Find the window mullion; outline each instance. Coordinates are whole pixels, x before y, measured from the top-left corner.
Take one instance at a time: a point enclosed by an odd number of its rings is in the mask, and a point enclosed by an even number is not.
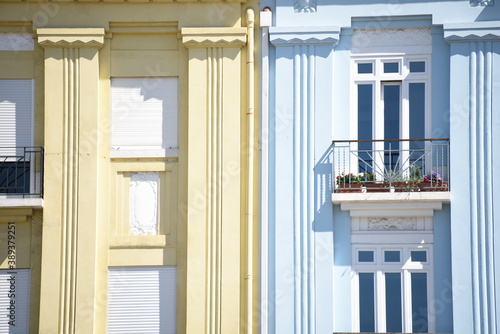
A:
[[[408,333],[412,333],[412,324],[411,291],[411,273],[407,270],[403,270],[403,287],[404,291],[403,296],[403,326],[404,332]]]
[[[385,306],[386,302],[385,297],[385,278],[383,270],[377,270],[376,275],[375,281],[376,287],[375,291],[376,297],[375,295],[376,306],[375,310],[376,314],[376,319],[375,328],[377,332],[386,332],[386,325],[385,321],[386,317],[386,311]]]

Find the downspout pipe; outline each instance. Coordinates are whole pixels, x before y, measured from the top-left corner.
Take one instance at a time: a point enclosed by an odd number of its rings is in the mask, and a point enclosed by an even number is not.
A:
[[[247,77],[248,81],[247,88],[248,105],[247,114],[247,124],[248,128],[247,135],[247,143],[248,147],[247,158],[247,198],[246,213],[247,235],[247,261],[246,284],[247,291],[246,295],[247,299],[246,318],[246,334],[253,334],[253,255],[253,186],[254,180],[253,176],[254,172],[254,31],[255,17],[254,12],[251,8],[247,8],[246,15],[248,40],[247,47]]]

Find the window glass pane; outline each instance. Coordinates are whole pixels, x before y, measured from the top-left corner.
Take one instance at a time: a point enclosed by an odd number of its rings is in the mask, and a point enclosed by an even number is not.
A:
[[[372,140],[372,124],[373,102],[373,84],[359,84],[358,89],[358,140]],[[359,157],[359,173],[367,172],[372,173],[371,167],[372,161],[370,151],[372,147],[370,142],[362,142],[358,143]]]
[[[358,74],[362,74],[373,73],[373,64],[371,63],[358,63]]]
[[[410,72],[413,73],[421,73],[425,72],[425,63],[424,61],[421,61],[417,62],[410,62]]]
[[[427,278],[426,273],[411,273],[411,287],[412,309],[412,329],[413,333],[428,333],[428,322],[427,289]]]
[[[411,251],[411,261],[414,262],[425,262],[427,261],[426,256],[426,251]]]
[[[374,273],[359,273],[359,294],[360,316],[360,332],[375,332],[375,326],[374,322],[375,318],[374,305]]]
[[[425,83],[409,83],[409,95],[410,139],[425,139]],[[410,142],[410,149],[424,149],[424,142]],[[419,157],[411,157],[415,160]]]
[[[358,261],[361,262],[373,262],[374,260],[374,252],[372,251],[359,251],[358,254]]]
[[[399,73],[399,63],[397,62],[393,62],[389,63],[384,63],[384,73]]]
[[[400,262],[400,252],[398,251],[385,251],[384,254],[384,261],[387,262]]]
[[[402,332],[402,318],[401,285],[401,273],[386,273],[385,276],[386,302],[386,328],[387,332]]]
[[[400,123],[400,85],[383,85],[384,115],[384,139],[399,139]],[[386,154],[384,161],[386,170],[391,170],[396,166],[399,159],[399,155],[398,151],[399,147],[399,142],[385,142],[384,145],[386,151],[391,151],[391,155]]]

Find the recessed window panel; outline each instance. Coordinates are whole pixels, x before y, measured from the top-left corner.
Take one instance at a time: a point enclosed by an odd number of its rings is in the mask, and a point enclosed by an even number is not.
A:
[[[373,84],[359,84],[358,87],[358,140],[372,140],[373,110]],[[359,171],[360,173],[366,171],[372,173],[371,167],[371,155],[368,151],[372,149],[371,142],[359,142],[358,146],[360,162]]]
[[[374,300],[375,302],[374,287],[374,273],[359,273],[359,294],[360,316],[360,332],[375,332],[375,307]]]
[[[372,251],[359,251],[358,254],[358,261],[361,262],[373,262],[374,260],[374,252]]]
[[[401,86],[396,84],[383,84],[383,91],[384,113],[384,140],[396,139],[396,140],[400,138],[400,113],[401,97],[400,90]],[[385,151],[392,151],[391,155],[385,153],[384,160],[384,168],[390,170],[396,166],[400,158],[398,154],[399,146],[399,141],[385,141],[384,145]]]
[[[424,73],[425,71],[425,62],[423,61],[420,61],[416,62],[410,62],[410,72],[413,73]]]
[[[386,273],[385,276],[386,304],[386,328],[387,332],[402,332],[402,305],[401,282],[401,273]]]
[[[384,69],[384,73],[399,73],[399,62],[388,62],[383,64]]]
[[[426,251],[411,251],[411,261],[414,262],[426,262],[427,260],[427,255]]]
[[[410,128],[410,139],[421,139],[425,138],[425,83],[409,83],[409,98]],[[424,142],[410,142],[410,149],[424,149]]]
[[[384,251],[384,261],[387,262],[400,262],[400,251]]]
[[[358,63],[358,74],[369,74],[373,73],[373,64],[371,63]]]
[[[428,316],[427,293],[427,273],[412,273],[411,276],[412,319],[412,333],[428,333]]]

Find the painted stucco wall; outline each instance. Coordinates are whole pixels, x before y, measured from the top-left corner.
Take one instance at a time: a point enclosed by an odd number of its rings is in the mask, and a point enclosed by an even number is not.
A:
[[[247,281],[253,286],[251,303],[253,310],[252,333],[257,331],[258,258],[257,237],[249,247],[253,253],[253,278],[246,277],[247,259],[246,199],[247,105],[247,30],[244,12],[256,2],[157,2],[137,3],[41,2],[37,3],[0,1],[0,33],[28,33],[34,37],[35,51],[30,53],[2,52],[0,56],[0,78],[35,78],[35,144],[45,147],[45,195],[43,201],[43,233],[36,234],[41,217],[40,211],[18,226],[33,225],[20,234],[20,265],[32,269],[31,333],[106,333],[108,267],[177,266],[177,333],[246,333]],[[111,78],[144,78],[147,84],[155,85],[155,77],[179,77],[178,156],[124,156],[110,150],[112,125],[110,108]],[[129,231],[131,173],[158,172],[158,235],[132,236]],[[257,214],[253,215],[252,231],[258,236]],[[257,213],[258,201],[255,193],[253,211]],[[10,209],[0,208],[0,214],[6,217]],[[258,158],[253,164],[256,181]]]
[[[450,192],[441,209],[434,210],[434,299],[431,303],[436,320],[436,333],[495,333],[498,310],[498,247],[493,247],[498,240],[498,231],[494,227],[494,218],[499,209],[495,199],[499,156],[495,150],[495,138],[499,137],[498,96],[498,33],[500,14],[500,6],[471,6],[469,1],[441,2],[425,2],[407,1],[391,4],[369,1],[328,2],[316,1],[293,2],[277,0],[261,2],[261,9],[268,5],[272,12],[272,23],[269,29],[269,90],[264,92],[261,101],[269,106],[269,144],[262,150],[268,154],[268,165],[264,165],[270,182],[261,185],[265,203],[269,208],[261,218],[261,227],[269,233],[268,243],[259,246],[270,250],[262,278],[269,287],[269,309],[263,316],[267,319],[261,329],[263,333],[314,333],[351,331],[351,237],[349,212],[327,203],[332,191],[332,154],[328,145],[334,140],[352,139],[349,122],[351,87],[350,59],[351,55],[351,37],[355,29],[400,28],[429,27],[432,39],[431,134],[433,138],[450,138]],[[294,11],[304,5],[312,5],[314,10]],[[316,119],[314,126],[308,128],[310,118]],[[477,121],[471,126],[471,113]],[[318,161],[324,162],[319,169]],[[312,208],[313,212],[302,215]]]

